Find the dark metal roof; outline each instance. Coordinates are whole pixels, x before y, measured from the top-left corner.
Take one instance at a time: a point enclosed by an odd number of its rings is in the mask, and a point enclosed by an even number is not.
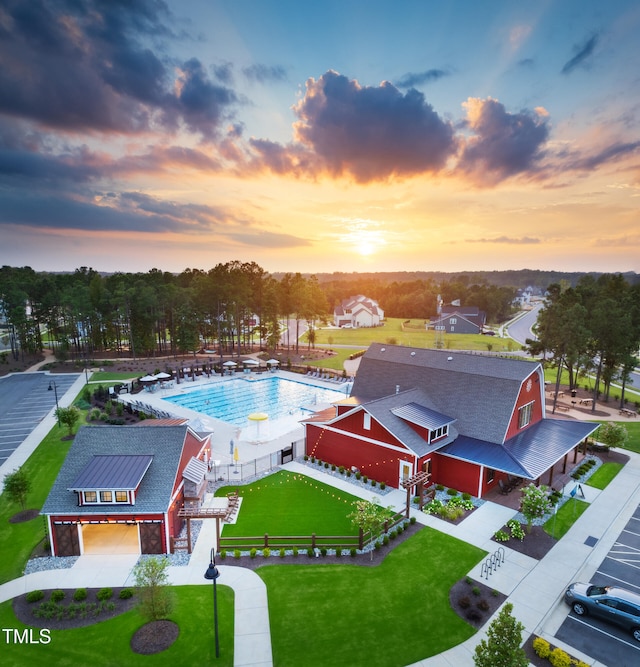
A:
[[[462,434],[485,441],[503,444],[514,408],[514,403],[524,381],[535,372],[541,377],[540,365],[527,361],[470,353],[423,349],[375,343],[371,345],[361,360],[351,394],[364,402],[415,388],[421,389],[430,399],[428,405],[438,412],[455,417],[457,430]],[[543,392],[537,388],[542,401]]]
[[[95,455],[127,455],[136,454],[153,455],[153,460],[140,484],[136,498],[135,513],[163,513],[169,510],[173,488],[177,478],[182,453],[188,430],[188,425],[164,426],[155,426],[152,419],[147,421],[149,425],[121,426],[82,426],[77,433],[64,462],[41,511],[42,514],[79,515],[106,512],[110,515],[131,513],[131,506],[124,504],[90,506],[78,507],[76,494],[70,491],[73,483]]]
[[[455,421],[455,419],[411,401],[410,403],[391,409],[392,413],[408,422],[431,430],[435,430]]]
[[[121,490],[135,490],[152,462],[154,456],[146,454],[138,455],[94,455],[77,478],[68,489],[73,491],[114,489]]]
[[[465,436],[460,436],[452,443],[439,450],[439,453],[533,480],[538,478],[599,427],[597,423],[567,420],[544,419],[526,429],[503,445],[488,442]]]

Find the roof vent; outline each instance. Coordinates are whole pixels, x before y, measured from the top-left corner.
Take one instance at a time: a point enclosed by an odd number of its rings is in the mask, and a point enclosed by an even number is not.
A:
[[[452,361],[453,359],[452,355],[451,357],[450,355],[447,359],[447,361]]]
[[[411,354],[411,356],[415,356],[416,352],[415,354],[415,351],[412,351]]]
[[[385,349],[384,347],[380,349],[380,352],[384,352],[386,348]]]
[[[396,393],[397,395],[400,391],[400,385],[396,385]]]

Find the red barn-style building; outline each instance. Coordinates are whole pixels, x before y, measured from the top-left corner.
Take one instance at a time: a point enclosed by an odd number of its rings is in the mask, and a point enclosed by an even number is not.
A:
[[[305,421],[307,455],[334,464],[356,469],[369,478],[399,488],[403,482],[422,471],[431,472],[431,481],[480,497],[497,487],[500,481],[512,477],[535,482],[548,473],[543,482],[551,485],[555,466],[560,463],[565,469],[568,457],[599,425],[589,422],[546,418],[543,369],[540,363],[467,353],[373,344],[362,358],[350,397]]]
[[[184,520],[177,515],[185,503],[185,482],[192,488],[205,489],[206,466],[203,459],[206,451],[210,450],[210,435],[202,436],[193,431],[184,420],[150,420],[131,426],[85,426],[79,429],[41,512],[46,516],[52,556],[77,556],[85,554],[111,554],[115,553],[152,554],[170,553],[172,540],[179,535]],[[194,473],[203,479],[194,479]]]

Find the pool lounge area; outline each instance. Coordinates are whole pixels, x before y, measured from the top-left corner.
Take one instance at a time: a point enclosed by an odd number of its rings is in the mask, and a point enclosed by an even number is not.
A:
[[[234,448],[238,449],[240,461],[252,459],[289,446],[304,437],[304,430],[300,421],[350,394],[352,382],[337,383],[286,371],[270,374],[236,374],[232,377],[202,376],[194,381],[190,380],[151,392],[145,391],[134,395],[126,394],[117,397],[134,409],[165,418],[186,418],[195,431],[213,433],[211,457],[223,463],[234,462]]]

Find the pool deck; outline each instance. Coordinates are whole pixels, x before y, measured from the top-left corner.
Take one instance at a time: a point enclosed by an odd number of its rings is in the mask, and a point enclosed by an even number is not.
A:
[[[223,465],[236,463],[230,443],[232,439],[237,449],[240,463],[252,460],[283,449],[304,438],[304,429],[300,422],[304,417],[300,414],[284,417],[266,422],[257,422],[261,430],[258,433],[258,426],[249,426],[242,428],[226,422],[164,400],[192,389],[200,389],[234,379],[228,376],[201,376],[193,380],[184,380],[179,384],[167,389],[158,389],[154,392],[145,391],[135,394],[120,394],[118,400],[137,408],[160,416],[165,415],[171,418],[186,418],[194,430],[200,433],[213,433],[211,458],[218,461]],[[345,385],[278,369],[275,375],[280,378],[299,382],[324,389],[344,390]],[[330,405],[318,403],[316,407],[320,411]],[[239,379],[250,379],[252,374],[235,376]],[[255,380],[263,375],[254,375]]]

